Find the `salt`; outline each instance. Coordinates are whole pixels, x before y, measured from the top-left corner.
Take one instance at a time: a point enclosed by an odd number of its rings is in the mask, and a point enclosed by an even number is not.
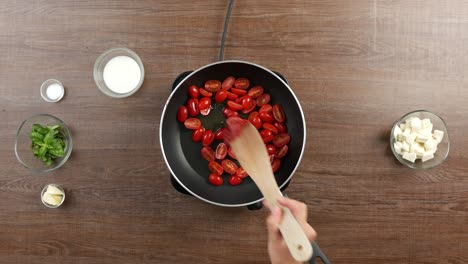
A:
[[[135,60],[130,57],[126,56],[117,56],[108,61],[104,68],[103,73],[103,79],[107,87],[114,92],[123,94],[128,93],[137,88],[141,78],[141,72],[140,68],[138,64]]]
[[[46,88],[46,95],[49,99],[54,101],[59,99],[62,95],[63,96],[64,91],[63,87],[59,84],[55,83],[51,84]]]

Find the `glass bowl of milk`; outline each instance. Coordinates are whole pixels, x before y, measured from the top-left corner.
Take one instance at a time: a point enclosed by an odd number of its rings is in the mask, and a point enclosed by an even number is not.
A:
[[[142,84],[144,79],[144,66],[139,56],[133,51],[127,48],[113,48],[106,51],[98,57],[95,63],[93,72],[96,85],[103,93],[111,97],[118,98],[128,97],[138,91]]]

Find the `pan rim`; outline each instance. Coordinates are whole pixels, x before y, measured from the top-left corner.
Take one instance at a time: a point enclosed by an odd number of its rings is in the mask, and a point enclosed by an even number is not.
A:
[[[296,95],[291,88],[285,81],[272,71],[262,66],[255,63],[239,60],[225,60],[208,64],[199,68],[195,70],[184,78],[179,83],[173,90],[170,94],[165,104],[161,115],[161,119],[159,129],[159,138],[161,150],[165,163],[171,174],[180,185],[188,192],[195,197],[203,201],[214,205],[226,207],[241,207],[246,206],[260,202],[265,199],[263,197],[255,201],[239,204],[227,204],[215,202],[202,197],[195,193],[183,184],[174,173],[168,161],[165,153],[164,148],[162,137],[163,126],[165,114],[172,97],[178,90],[185,81],[193,75],[204,69],[218,64],[231,63],[241,63],[251,65],[262,69],[274,76],[288,88],[294,99],[298,105],[301,115],[303,125],[304,139],[300,153],[297,163],[292,171],[285,181],[278,187],[281,189],[289,182],[301,163],[304,153],[307,136],[306,132],[307,132],[304,113],[301,105]]]

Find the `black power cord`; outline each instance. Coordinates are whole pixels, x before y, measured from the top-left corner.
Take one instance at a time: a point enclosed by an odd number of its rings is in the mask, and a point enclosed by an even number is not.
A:
[[[234,0],[229,0],[229,4],[227,10],[224,23],[224,27],[223,29],[221,42],[219,56],[219,61],[223,61],[224,59],[224,51],[225,43],[227,32],[229,21],[231,14]]]

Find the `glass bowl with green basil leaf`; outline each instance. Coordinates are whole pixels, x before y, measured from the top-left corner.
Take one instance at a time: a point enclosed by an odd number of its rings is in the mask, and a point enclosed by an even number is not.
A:
[[[64,165],[71,153],[73,144],[71,135],[69,129],[63,121],[56,117],[46,114],[39,114],[31,117],[25,120],[18,129],[16,136],[15,149],[15,153],[18,160],[23,166],[34,172],[47,172],[52,171]]]

